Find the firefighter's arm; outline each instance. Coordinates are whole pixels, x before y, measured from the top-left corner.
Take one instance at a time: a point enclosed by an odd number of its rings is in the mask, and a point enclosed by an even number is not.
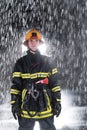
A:
[[[59,116],[59,115],[61,111],[61,88],[58,83],[58,71],[56,67],[54,66],[51,68],[49,82],[50,80],[50,86],[52,94],[53,110],[54,115]]]
[[[21,73],[21,68],[19,60],[18,60],[15,65],[14,68],[12,75],[12,85],[10,90],[11,98],[12,112],[15,119],[17,119],[17,116],[20,115],[21,101],[21,88],[22,84]]]

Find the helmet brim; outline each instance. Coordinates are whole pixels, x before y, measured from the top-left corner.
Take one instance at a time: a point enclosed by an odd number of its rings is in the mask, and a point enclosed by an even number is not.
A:
[[[23,43],[24,46],[28,47],[28,41],[30,40],[25,40]],[[43,44],[44,42],[45,41],[39,40],[40,44]]]

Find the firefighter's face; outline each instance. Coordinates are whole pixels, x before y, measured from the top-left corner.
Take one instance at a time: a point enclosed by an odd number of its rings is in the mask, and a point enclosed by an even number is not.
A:
[[[28,46],[31,50],[36,51],[37,50],[39,45],[40,45],[40,41],[36,39],[30,39],[28,42]]]

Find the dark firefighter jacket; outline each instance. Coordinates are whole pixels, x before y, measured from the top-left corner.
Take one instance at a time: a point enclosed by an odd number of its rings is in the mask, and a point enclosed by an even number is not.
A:
[[[34,117],[33,115],[32,118],[39,118],[37,119],[45,118],[49,117],[53,115],[53,106],[56,105],[52,103],[55,101],[52,101],[55,99],[56,102],[59,102],[60,104],[61,97],[60,90],[60,86],[58,85],[57,78],[58,78],[57,76],[58,72],[56,67],[48,62],[48,58],[46,56],[42,56],[39,52],[38,50],[36,54],[33,54],[28,51],[27,55],[24,56],[17,60],[16,65],[15,63],[14,69],[12,75],[12,81],[11,92],[10,90],[11,95],[15,95],[16,96],[20,95],[21,99],[21,109],[22,111],[21,116],[25,118],[31,118],[30,114],[35,115]],[[38,100],[37,103],[38,109],[32,109],[35,108],[35,104],[32,103],[32,99],[31,99],[27,102],[27,106],[33,106],[34,107],[29,107],[26,110],[25,103],[25,98],[32,84],[33,83],[35,84],[36,82],[46,78],[48,78],[48,84],[39,84],[38,87],[40,91],[40,95],[41,93],[41,89],[44,87],[45,92],[44,90],[46,101],[45,106],[44,108],[43,101],[41,100],[45,100],[42,98],[45,96],[41,95],[39,102]],[[15,103],[17,99],[11,98],[11,104],[13,104]],[[40,110],[40,105],[42,101],[42,106]],[[28,97],[26,98],[27,100],[28,98]],[[29,109],[29,111],[28,113],[28,109]],[[36,113],[37,110],[37,114],[35,114]],[[52,94],[53,96],[52,98]],[[35,101],[33,102],[35,103]]]

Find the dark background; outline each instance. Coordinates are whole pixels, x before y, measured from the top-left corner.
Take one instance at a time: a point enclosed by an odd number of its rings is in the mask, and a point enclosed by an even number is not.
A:
[[[8,93],[11,85],[10,80],[12,69],[16,60],[17,59],[22,55],[21,46],[24,37],[26,32],[27,31],[32,28],[35,28],[39,30],[43,35],[45,40],[50,47],[48,50],[48,53],[52,54],[53,59],[57,64],[57,65],[59,72],[59,84],[61,85],[61,89],[64,90],[68,91],[68,90],[77,98],[74,98],[74,104],[81,107],[82,105],[83,107],[87,106],[87,0],[0,0],[0,103],[6,102],[9,98]],[[87,110],[86,108],[85,115],[87,115]],[[86,117],[85,120],[87,121]],[[85,128],[82,129],[85,130]]]

